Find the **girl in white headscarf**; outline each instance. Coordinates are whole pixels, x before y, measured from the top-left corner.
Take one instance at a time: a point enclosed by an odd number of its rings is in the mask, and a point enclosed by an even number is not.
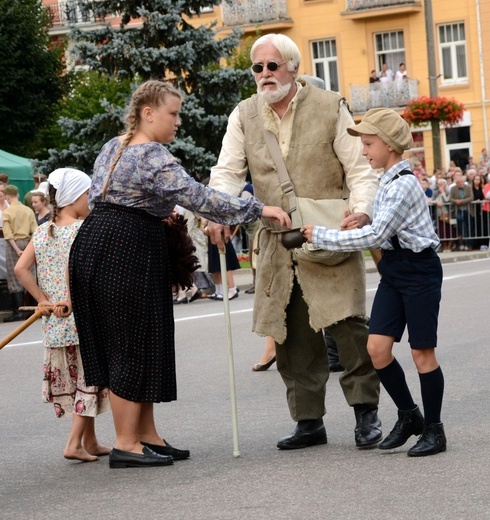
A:
[[[43,402],[53,403],[56,416],[72,415],[72,426],[64,452],[64,458],[89,462],[97,460],[99,455],[108,455],[110,448],[99,443],[95,434],[94,417],[109,408],[108,390],[86,386],[78,343],[78,336],[73,315],[62,317],[58,311],[50,312],[50,308],[67,299],[68,292],[65,275],[69,252],[73,241],[83,220],[89,213],[88,200],[88,192],[91,182],[90,178],[84,173],[78,170],[67,168],[60,168],[51,173],[48,180],[48,191],[53,210],[51,220],[38,227],[34,233],[33,238],[18,261],[15,272],[20,281],[37,301],[40,307],[45,307],[42,326],[43,338],[45,349],[43,368],[44,375],[42,391]],[[35,262],[37,266],[37,281],[29,270]]]

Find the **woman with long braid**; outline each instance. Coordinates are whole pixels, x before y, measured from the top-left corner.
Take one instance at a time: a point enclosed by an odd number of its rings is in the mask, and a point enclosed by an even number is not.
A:
[[[89,201],[94,210],[83,223],[71,250],[69,269],[72,304],[78,331],[87,384],[109,387],[116,435],[115,445],[109,457],[110,467],[161,466],[189,457],[189,451],[175,449],[157,433],[153,410],[154,403],[176,400],[176,389],[172,292],[172,277],[166,233],[162,220],[169,217],[176,203],[207,219],[229,225],[254,221],[261,217],[274,220],[285,226],[290,226],[289,216],[281,209],[264,205],[255,198],[245,200],[227,195],[206,187],[192,179],[163,145],[173,140],[180,125],[179,114],[183,95],[169,83],[152,80],[142,84],[134,93],[128,109],[126,134],[112,139],[104,145],[95,163]]]

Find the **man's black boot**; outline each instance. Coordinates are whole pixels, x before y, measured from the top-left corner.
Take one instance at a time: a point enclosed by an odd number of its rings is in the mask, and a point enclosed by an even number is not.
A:
[[[279,440],[277,446],[278,449],[288,450],[293,449],[299,449],[314,445],[327,444],[327,437],[325,427],[322,418],[314,420],[300,420],[292,434]]]
[[[356,446],[361,449],[372,448],[376,446],[382,437],[381,422],[377,414],[378,409],[376,406],[368,405],[354,405],[354,410],[356,418],[355,438]]]

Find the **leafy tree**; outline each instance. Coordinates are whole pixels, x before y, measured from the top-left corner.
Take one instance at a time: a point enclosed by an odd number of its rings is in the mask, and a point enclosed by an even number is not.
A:
[[[58,106],[57,122],[40,135],[43,143],[48,147],[48,157],[37,156],[40,160],[33,162],[39,171],[47,174],[58,167],[75,167],[91,174],[95,159],[104,143],[121,131],[125,105],[131,92],[131,84],[129,80],[118,81],[102,75],[94,71],[83,71],[71,74],[71,85],[69,91]],[[52,147],[55,142],[56,149]]]
[[[220,5],[220,0],[99,0],[83,4],[84,8],[100,19],[106,19],[113,14],[121,17],[121,25],[113,29],[108,24],[102,28],[90,31],[72,30],[71,36],[74,42],[73,51],[77,62],[114,81],[128,80],[135,84],[148,79],[165,79],[172,82],[186,94],[182,111],[183,124],[179,131],[178,141],[169,145],[173,153],[178,156],[189,173],[199,176],[204,174],[216,161],[227,122],[228,114],[240,100],[243,86],[253,80],[248,70],[223,66],[235,57],[239,39],[238,31],[222,38],[216,28],[216,22],[195,27],[189,23],[188,18],[194,16],[203,8]],[[94,141],[92,136],[99,122],[87,121],[70,122],[71,132],[83,133],[88,149]],[[106,110],[111,112],[113,105],[106,103]],[[92,154],[94,150],[86,149],[87,156]],[[66,129],[68,121],[64,120],[63,124]],[[77,150],[78,156],[82,154],[82,150]]]
[[[29,156],[35,146],[36,137],[41,129],[49,125],[53,117],[54,107],[62,95],[64,85],[62,56],[64,51],[60,46],[50,47],[48,32],[50,22],[47,12],[43,7],[41,0],[0,0],[0,70],[2,74],[0,85],[0,148],[19,155]]]

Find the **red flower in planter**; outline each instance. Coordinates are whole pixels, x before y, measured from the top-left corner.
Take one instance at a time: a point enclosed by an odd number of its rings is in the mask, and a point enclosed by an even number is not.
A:
[[[464,110],[464,106],[453,98],[435,97],[431,98],[425,96],[409,101],[402,116],[408,123],[416,126],[422,126],[434,120],[446,126],[450,126],[458,123],[463,120]]]

